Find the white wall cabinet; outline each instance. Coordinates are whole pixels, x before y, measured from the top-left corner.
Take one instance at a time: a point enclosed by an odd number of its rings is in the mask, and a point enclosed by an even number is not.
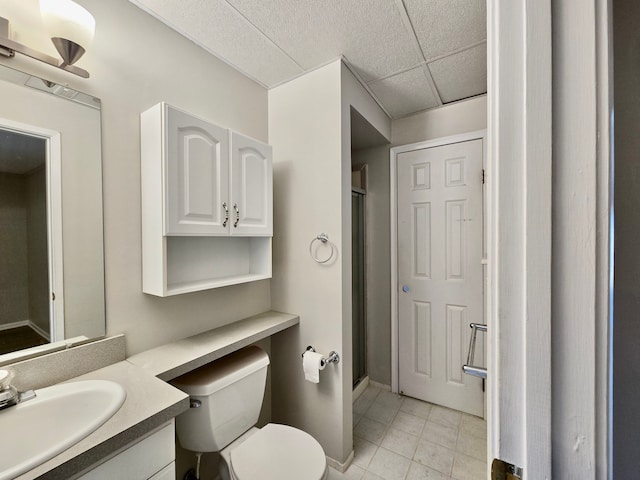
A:
[[[272,197],[272,153],[269,145],[198,118],[161,102],[141,114],[142,196],[142,225],[143,291],[152,295],[166,296],[258,280],[271,277]]]

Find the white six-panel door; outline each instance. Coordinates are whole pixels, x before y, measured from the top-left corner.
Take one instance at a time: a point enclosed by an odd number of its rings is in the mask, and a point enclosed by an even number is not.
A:
[[[466,358],[471,322],[483,323],[483,269],[482,264],[483,240],[482,169],[483,144],[481,139],[399,153],[397,157],[397,225],[399,390],[406,395],[480,416],[484,415],[484,398],[481,379],[466,375],[461,371]],[[475,364],[483,364],[483,339],[479,337],[476,352]]]

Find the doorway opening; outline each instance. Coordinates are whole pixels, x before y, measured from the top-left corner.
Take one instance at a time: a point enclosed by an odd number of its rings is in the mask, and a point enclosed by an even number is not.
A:
[[[54,282],[56,273],[55,262],[62,252],[53,248],[61,243],[54,235],[60,234],[60,226],[52,224],[60,205],[60,193],[50,180],[52,173],[52,163],[58,164],[59,152],[52,154],[51,138],[31,130],[29,126],[22,126],[4,120],[0,125],[0,203],[2,227],[0,237],[0,256],[4,259],[0,277],[0,293],[5,300],[0,311],[0,355],[18,350],[43,345],[64,337],[62,311],[57,311],[56,307],[60,302],[54,303],[54,285],[61,285],[61,281]]]
[[[464,374],[461,368],[467,361],[471,337],[470,324],[485,324],[484,291],[485,265],[483,195],[483,165],[486,131],[481,131],[393,148],[391,153],[392,257],[392,342],[392,390],[432,403],[481,417],[485,416],[484,382],[479,378]],[[476,342],[474,363],[484,365],[484,337]]]

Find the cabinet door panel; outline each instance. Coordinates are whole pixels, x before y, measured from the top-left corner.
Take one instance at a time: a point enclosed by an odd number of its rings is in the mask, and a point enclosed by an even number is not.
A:
[[[93,480],[116,479],[144,480],[149,479],[160,473],[174,469],[175,451],[175,424],[173,420],[166,424],[144,439],[135,441],[132,445],[83,475],[76,477],[76,480]],[[169,478],[160,476],[157,478]]]
[[[257,236],[272,236],[272,147],[232,131],[231,140],[231,195],[232,199],[230,227],[232,235]]]
[[[225,225],[226,213],[224,203],[228,201],[228,131],[167,106],[166,157],[167,214],[165,222],[165,235],[211,235],[228,233],[228,221]]]

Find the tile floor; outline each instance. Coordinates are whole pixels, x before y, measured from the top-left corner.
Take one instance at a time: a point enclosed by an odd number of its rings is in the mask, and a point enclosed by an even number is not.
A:
[[[347,479],[352,480],[486,480],[486,422],[480,418],[410,398],[397,395],[374,386],[369,386],[353,405],[354,424],[354,459],[348,470],[342,474],[330,468],[329,480]]]

